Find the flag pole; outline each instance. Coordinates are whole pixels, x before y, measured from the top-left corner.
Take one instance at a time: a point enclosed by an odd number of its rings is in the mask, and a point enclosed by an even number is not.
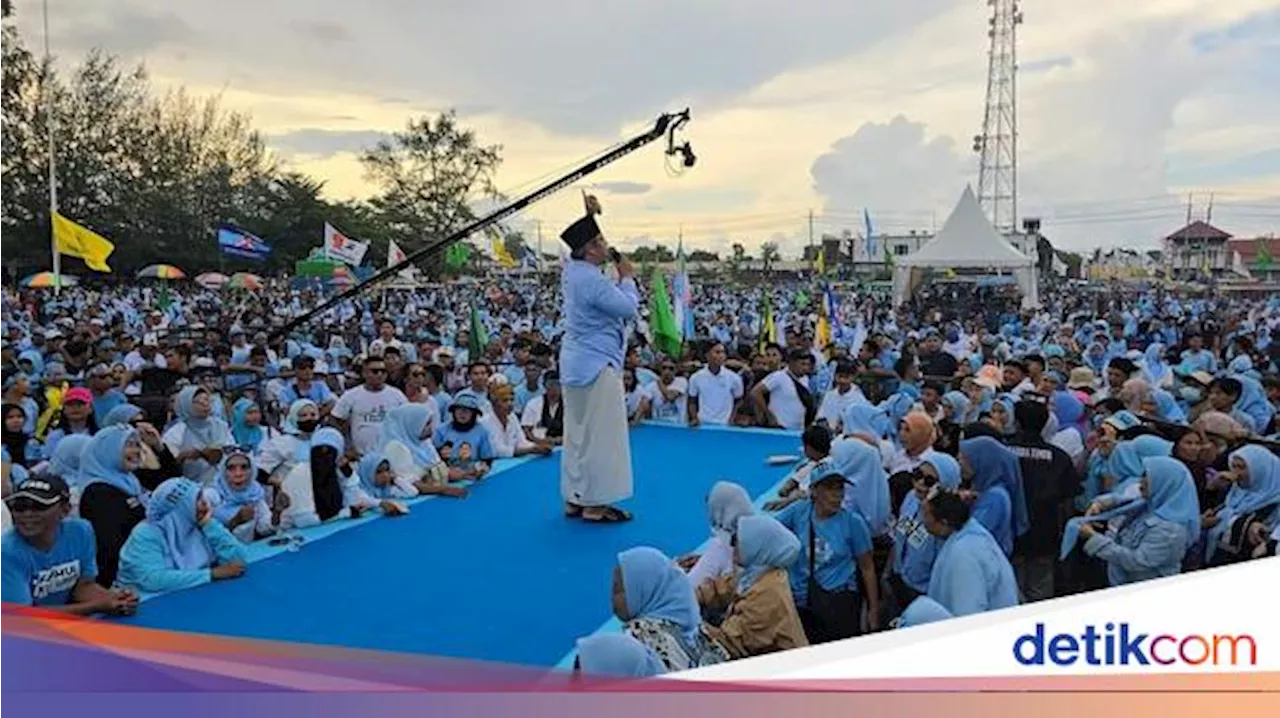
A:
[[[54,293],[57,297],[60,293],[61,277],[60,256],[54,224],[58,208],[56,169],[55,134],[55,115],[52,95],[48,89],[52,73],[52,62],[50,48],[48,8],[48,0],[43,0],[42,5],[45,56],[42,84],[49,139],[48,181],[49,185],[49,196],[50,244],[52,256],[52,269],[54,276]]]

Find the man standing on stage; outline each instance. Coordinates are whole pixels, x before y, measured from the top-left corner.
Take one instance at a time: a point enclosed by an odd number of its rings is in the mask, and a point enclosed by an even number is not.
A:
[[[560,356],[561,378],[563,389],[563,450],[561,468],[561,489],[566,505],[566,515],[592,522],[611,523],[631,520],[631,514],[611,504],[632,496],[631,460],[622,375],[626,342],[625,323],[636,316],[639,300],[633,267],[625,257],[615,257],[620,282],[615,285],[600,268],[610,257],[610,249],[593,216],[602,213],[597,198],[585,195],[586,215],[568,227],[560,236],[572,251],[562,277],[565,329]]]

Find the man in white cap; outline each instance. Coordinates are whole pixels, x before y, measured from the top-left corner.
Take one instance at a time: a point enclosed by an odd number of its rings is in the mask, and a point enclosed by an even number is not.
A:
[[[601,266],[610,259],[610,249],[593,216],[602,212],[595,197],[585,196],[586,214],[560,234],[572,251],[562,278],[564,331],[560,357],[561,379],[563,386],[563,452],[561,460],[561,489],[567,515],[591,522],[617,522],[630,520],[631,515],[613,504],[633,495],[629,439],[622,375],[626,342],[626,322],[635,318],[640,300],[632,266],[626,258],[615,254],[619,279],[617,285],[604,275]]]

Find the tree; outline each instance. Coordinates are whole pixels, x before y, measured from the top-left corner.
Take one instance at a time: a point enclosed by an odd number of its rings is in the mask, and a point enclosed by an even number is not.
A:
[[[762,243],[760,248],[761,254],[761,259],[765,273],[770,272],[774,265],[781,257],[777,242],[767,241]]]
[[[504,233],[503,240],[504,247],[510,256],[518,261],[531,251],[523,234],[518,231],[513,231]]]
[[[731,248],[732,254],[730,261],[730,266],[731,270],[735,276],[739,273],[741,266],[746,260],[745,249],[743,245],[739,243],[733,243]]]
[[[437,115],[410,120],[405,130],[365,151],[361,159],[366,178],[381,190],[369,203],[381,215],[389,234],[407,253],[441,239],[476,219],[469,203],[483,199],[501,199],[492,180],[501,160],[501,146],[481,144],[473,131],[458,124],[455,110]]]
[[[668,247],[661,245],[655,245],[651,247],[641,246],[632,251],[629,256],[633,261],[643,263],[661,263],[674,262],[676,258],[674,254]]]
[[[719,254],[702,250],[695,250],[689,254],[687,258],[689,262],[720,262]]]

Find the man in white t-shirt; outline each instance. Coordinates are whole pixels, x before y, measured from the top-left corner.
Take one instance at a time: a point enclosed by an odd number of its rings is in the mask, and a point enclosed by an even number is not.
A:
[[[743,397],[744,389],[742,379],[737,373],[724,369],[726,350],[724,344],[717,342],[711,346],[707,354],[707,366],[696,371],[688,382],[688,404],[689,426],[696,426],[702,423],[717,425],[728,425],[733,417],[737,402]]]
[[[794,349],[789,352],[787,366],[769,374],[753,388],[752,395],[758,415],[764,418],[766,426],[791,430],[803,430],[816,414],[816,407],[809,388],[808,375],[813,361],[808,351],[801,349]]]
[[[817,415],[817,420],[824,420],[835,436],[843,433],[842,418],[846,410],[855,403],[868,403],[861,391],[854,383],[856,368],[851,362],[841,361],[836,366],[834,388],[824,393]]]
[[[685,425],[688,412],[687,407],[688,382],[685,378],[676,376],[676,366],[672,360],[664,360],[658,380],[648,388],[650,393],[653,420],[660,423]]]
[[[534,442],[543,442],[556,446],[562,445],[563,439],[563,421],[564,409],[559,374],[555,371],[548,371],[543,375],[544,389],[543,394],[533,397],[526,406],[521,418],[521,424],[528,438]]]
[[[399,389],[386,384],[387,371],[385,362],[381,356],[370,356],[365,358],[362,367],[363,384],[344,391],[330,415],[339,421],[344,431],[350,438],[352,448],[362,456],[377,449],[380,427],[390,410],[408,403],[407,398]]]

